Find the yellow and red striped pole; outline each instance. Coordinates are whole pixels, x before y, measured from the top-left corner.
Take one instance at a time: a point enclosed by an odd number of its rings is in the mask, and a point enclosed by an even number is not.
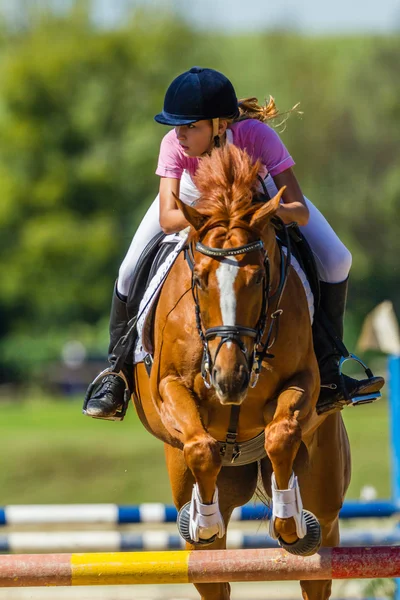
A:
[[[282,549],[179,551],[157,552],[59,554],[37,555],[0,555],[0,587],[61,586],[77,586],[145,584],[258,581],[308,580],[360,578],[391,578],[400,577],[400,547],[379,547],[323,548],[315,555],[308,557],[292,556]]]

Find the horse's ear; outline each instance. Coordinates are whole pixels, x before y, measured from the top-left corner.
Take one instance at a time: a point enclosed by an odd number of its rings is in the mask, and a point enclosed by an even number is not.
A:
[[[250,226],[262,230],[269,221],[274,215],[278,209],[282,195],[287,187],[283,186],[278,192],[276,196],[263,204],[253,215],[250,222]]]
[[[204,225],[207,219],[207,217],[196,210],[195,208],[184,203],[174,194],[175,199],[177,204],[179,208],[182,212],[188,222],[193,226],[196,231],[200,230]]]

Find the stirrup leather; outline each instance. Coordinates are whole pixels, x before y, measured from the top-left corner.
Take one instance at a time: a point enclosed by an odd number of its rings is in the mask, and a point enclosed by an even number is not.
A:
[[[113,367],[108,367],[96,376],[94,380],[90,384],[86,392],[82,412],[85,415],[98,419],[116,421],[122,421],[124,418],[128,407],[131,394],[126,376],[124,374],[122,370],[118,372],[113,370]],[[86,410],[94,390],[99,381],[107,375],[114,375],[119,377],[124,383],[125,387],[123,404],[121,408],[117,411],[115,415],[107,417],[92,417],[92,415],[87,415]]]

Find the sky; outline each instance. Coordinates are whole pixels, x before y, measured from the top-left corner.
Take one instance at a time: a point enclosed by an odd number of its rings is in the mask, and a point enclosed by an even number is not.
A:
[[[248,0],[173,0],[90,0],[93,6],[93,14],[96,22],[106,27],[113,27],[121,21],[129,8],[145,7],[156,12],[167,9],[177,12],[192,24],[200,28],[210,30],[247,31],[256,31],[277,28],[294,29],[302,33],[314,35],[322,35],[340,33],[364,33],[389,34],[395,32],[400,35],[400,0]],[[27,9],[50,4],[56,6],[61,10],[69,7],[74,0],[0,0],[0,9],[3,14],[13,17],[17,14],[26,13]]]
[[[194,24],[205,29],[256,30],[278,27],[284,27],[311,34],[366,32],[373,33],[390,33],[395,31],[400,34],[400,0],[251,0],[247,3],[243,0],[96,0],[96,18],[106,22],[116,18],[119,12],[128,6],[142,5],[156,10],[164,6],[177,11]],[[248,5],[251,10],[245,10]]]

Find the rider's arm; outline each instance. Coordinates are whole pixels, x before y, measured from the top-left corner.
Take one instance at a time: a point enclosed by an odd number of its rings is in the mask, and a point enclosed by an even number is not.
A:
[[[159,193],[160,203],[160,225],[165,234],[175,233],[183,229],[189,225],[182,213],[176,204],[174,194],[179,197],[180,179],[165,177],[161,177]]]
[[[286,189],[282,196],[282,202],[278,209],[277,214],[282,220],[285,223],[297,222],[298,225],[303,226],[307,224],[309,217],[309,211],[304,199],[301,189],[291,168],[289,168],[284,171],[274,176],[273,179],[278,189],[279,189],[286,185]]]
[[[282,202],[278,210],[278,215],[285,223],[296,222],[300,225],[306,225],[309,217],[309,212],[299,185],[293,172],[291,167],[295,164],[289,153],[276,131],[264,123],[250,119],[242,122],[243,137],[246,138],[246,145],[253,150],[254,158],[260,159],[271,175],[278,189],[284,186],[287,186],[282,198]]]

